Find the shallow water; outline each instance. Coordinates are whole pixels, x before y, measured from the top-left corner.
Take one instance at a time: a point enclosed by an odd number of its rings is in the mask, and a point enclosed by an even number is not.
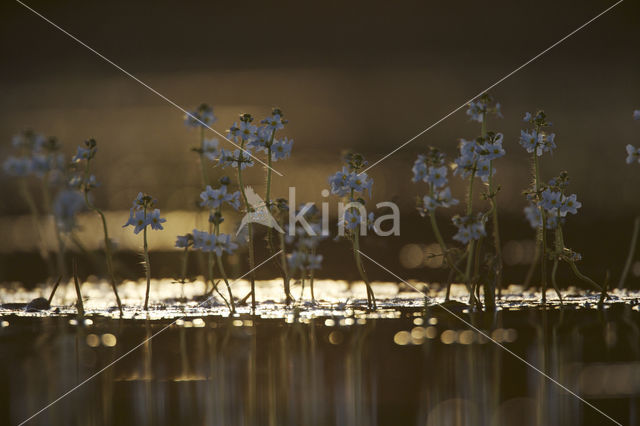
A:
[[[73,286],[62,286],[53,301],[55,311],[29,313],[10,303],[25,302],[49,291],[26,291],[18,287],[1,290],[0,329],[0,424],[18,424],[140,344],[138,348],[31,420],[28,424],[214,424],[316,425],[339,424],[502,425],[615,424],[498,346],[497,342],[543,371],[617,421],[627,425],[640,423],[640,316],[637,293],[614,293],[603,309],[596,309],[598,297],[571,290],[564,294],[566,307],[561,310],[556,302],[544,309],[538,304],[539,294],[512,287],[494,313],[470,313],[463,305],[448,305],[449,313],[437,305],[444,295],[432,289],[426,304],[423,295],[388,282],[374,285],[382,308],[373,314],[364,310],[364,289],[341,282],[316,282],[317,305],[299,303],[288,308],[279,303],[281,289],[268,281],[257,286],[260,303],[254,316],[247,306],[232,317],[222,302],[186,302],[203,290],[202,282],[183,286],[160,280],[153,283],[152,300],[157,301],[148,315],[139,309],[145,287],[139,283],[126,283],[120,288],[126,308],[124,318],[119,319],[106,283],[92,282],[82,285],[87,315],[82,319],[75,316]],[[249,285],[243,281],[233,285],[238,295],[244,295]],[[463,287],[454,287],[453,296],[465,301]],[[495,342],[472,330],[462,319],[492,338]],[[294,294],[300,295],[300,286],[294,286]]]

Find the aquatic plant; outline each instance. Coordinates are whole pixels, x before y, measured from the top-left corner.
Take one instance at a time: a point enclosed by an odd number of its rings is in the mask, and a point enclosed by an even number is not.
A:
[[[228,290],[229,302],[218,292],[227,304],[231,312],[235,312],[235,304],[228,277],[225,270],[222,260],[222,256],[224,252],[231,254],[239,246],[232,239],[231,234],[220,234],[220,225],[224,220],[222,212],[223,205],[226,204],[232,207],[237,211],[240,207],[240,192],[236,191],[231,193],[227,190],[230,183],[230,179],[226,176],[219,179],[220,187],[215,189],[208,185],[205,190],[200,194],[201,202],[201,206],[209,209],[209,228],[208,232],[201,231],[194,229],[192,234],[193,248],[208,253],[208,280],[212,283],[212,288],[211,292],[217,291],[217,285],[213,279],[213,255],[215,254],[219,270]],[[180,245],[188,249],[188,238],[185,245],[179,238]]]
[[[161,225],[167,221],[160,216],[160,210],[156,208],[157,200],[153,199],[150,195],[139,192],[130,209],[130,217],[123,227],[132,226],[134,234],[139,234],[142,230],[143,234],[143,250],[146,281],[146,291],[145,296],[144,309],[148,311],[148,304],[150,289],[150,278],[151,274],[148,245],[148,226],[153,230],[161,230],[165,228]]]
[[[73,175],[69,182],[70,186],[80,191],[83,195],[86,206],[91,210],[96,212],[100,217],[102,222],[104,241],[105,254],[107,269],[118,307],[121,315],[123,314],[122,306],[117,289],[112,257],[112,242],[109,237],[107,224],[104,212],[92,203],[90,196],[91,191],[98,186],[97,179],[91,173],[91,163],[97,152],[97,142],[93,139],[89,139],[84,142],[84,146],[78,146],[76,154],[71,160],[79,170],[79,174]]]
[[[537,249],[534,258],[534,264],[540,261],[542,302],[546,304],[546,292],[548,285],[547,260],[553,260],[551,275],[552,284],[562,304],[562,297],[556,281],[556,274],[559,261],[564,261],[569,264],[576,277],[602,292],[602,297],[606,296],[606,290],[578,270],[576,262],[581,260],[581,255],[566,247],[562,230],[568,214],[576,214],[581,205],[575,194],[566,195],[566,189],[569,183],[568,173],[564,171],[558,176],[545,183],[541,177],[540,158],[546,153],[551,153],[556,149],[555,134],[545,130],[553,124],[548,121],[545,112],[540,110],[534,114],[527,112],[522,120],[534,126],[521,132],[520,143],[532,157],[533,167],[533,184],[525,193],[530,204],[523,211],[532,228],[536,230]],[[554,237],[553,247],[550,251],[547,245],[549,231],[553,231]]]
[[[10,155],[3,164],[3,169],[5,173],[18,179],[18,188],[30,211],[33,227],[38,237],[38,247],[42,258],[47,264],[50,274],[54,273],[54,267],[50,261],[49,254],[43,237],[44,233],[40,220],[40,210],[30,190],[28,182],[29,177],[35,177],[38,181],[40,187],[42,199],[41,204],[42,215],[46,217],[50,214],[55,213],[52,194],[60,187],[64,187],[65,159],[58,141],[55,137],[46,137],[31,130],[26,130],[14,136],[11,142],[17,155]],[[61,235],[63,231],[59,226],[59,221],[54,216],[54,231],[57,243],[56,262],[57,274],[66,278],[67,276],[64,260],[65,245]]]
[[[367,193],[371,197],[373,181],[363,170],[367,164],[362,154],[350,153],[344,157],[345,166],[339,171],[329,177],[329,182],[331,189],[331,193],[346,198],[347,204],[343,206],[339,214],[339,234],[346,237],[351,241],[355,263],[360,276],[366,286],[367,296],[367,305],[369,309],[376,309],[376,300],[368,277],[363,267],[360,251],[360,235],[366,232],[367,228],[373,227],[373,217],[367,217],[365,207],[365,199],[358,195]]]

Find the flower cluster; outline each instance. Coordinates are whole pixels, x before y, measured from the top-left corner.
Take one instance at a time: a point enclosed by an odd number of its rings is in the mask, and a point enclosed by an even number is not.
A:
[[[211,107],[207,104],[203,103],[194,110],[186,114],[184,118],[186,126],[195,128],[200,127],[204,128],[216,122],[217,118],[215,116]]]
[[[567,171],[563,171],[560,175],[551,179],[545,186],[540,195],[539,201],[535,202],[531,196],[531,204],[524,209],[525,215],[533,229],[542,226],[542,211],[545,215],[547,229],[555,229],[563,223],[567,214],[577,214],[577,210],[583,205],[577,199],[577,194],[565,195],[565,191],[569,184],[569,179]]]
[[[360,154],[349,154],[344,158],[347,165],[342,167],[342,170],[329,177],[329,181],[331,188],[331,192],[339,196],[344,196],[357,193],[368,191],[369,197],[371,196],[373,181],[365,172],[358,172],[368,164]]]
[[[131,208],[130,209],[130,217],[123,227],[132,226],[134,227],[134,233],[137,234],[148,226],[151,226],[151,229],[156,230],[161,230],[165,228],[161,225],[167,221],[160,216],[160,210],[155,207],[157,201],[150,196],[141,192],[140,192],[135,199]]]
[[[479,137],[474,140],[468,140],[462,139],[459,146],[460,155],[454,161],[454,175],[458,175],[465,180],[468,176],[480,177],[483,182],[487,182],[490,175],[495,174],[495,169],[491,166],[493,161],[505,155],[505,151],[502,145],[503,141],[503,133],[498,133],[488,132],[486,137]]]
[[[485,93],[476,100],[469,103],[466,113],[472,121],[482,122],[484,117],[491,112],[502,119],[501,108],[500,103],[494,103],[493,97],[486,93]]]
[[[279,139],[275,138],[276,131],[284,128],[288,121],[283,118],[283,114],[280,109],[274,108],[271,115],[260,121],[261,126],[252,125],[253,117],[249,114],[242,114],[240,117],[240,125],[236,121],[227,132],[227,137],[234,142],[246,142],[245,149],[250,150],[263,151],[267,153],[271,152],[271,160],[276,161],[288,158],[291,153],[294,141],[286,137]],[[220,158],[223,167],[230,164],[237,167],[239,157],[239,150],[231,155],[227,152],[227,159]],[[242,167],[253,166],[252,162],[247,161]],[[249,157],[245,152],[243,157]]]
[[[486,236],[485,223],[486,217],[481,213],[475,214],[477,215],[462,216],[457,215],[452,218],[453,223],[458,229],[457,233],[452,238],[464,244],[466,244],[474,240],[478,240],[482,237]]]
[[[413,177],[412,182],[417,182],[421,181],[429,184],[429,195],[424,196],[422,205],[418,205],[418,210],[423,217],[426,212],[432,212],[439,207],[449,207],[458,204],[458,200],[452,197],[450,188],[445,186],[448,184],[447,173],[447,168],[445,164],[445,155],[436,149],[431,147],[426,155],[420,154],[412,167]]]
[[[59,230],[64,233],[71,233],[76,227],[76,217],[77,213],[86,210],[85,200],[82,194],[76,191],[70,190],[61,190],[57,195],[53,203],[53,210],[55,219]]]
[[[56,180],[62,173],[65,167],[65,162],[64,155],[60,152],[60,146],[56,138],[52,137],[48,138],[44,136],[28,130],[13,137],[12,143],[14,148],[18,151],[19,156],[9,156],[3,165],[3,169],[6,174],[17,177],[24,177],[32,175],[42,178],[52,172],[56,172],[49,177],[50,180]]]
[[[534,115],[528,112],[524,116],[523,121],[534,125],[534,129],[522,130],[519,142],[522,147],[526,149],[527,152],[531,154],[535,152],[535,155],[539,157],[547,152],[552,153],[556,147],[555,140],[555,133],[548,133],[543,129],[552,125],[552,123],[547,121],[545,111],[539,111]]]
[[[238,246],[231,238],[230,234],[219,234],[211,233],[194,229],[191,234],[188,234],[184,236],[179,236],[175,247],[188,247],[190,243],[194,249],[203,251],[204,252],[214,252],[217,256],[221,256],[225,252],[231,254]]]
[[[205,190],[200,195],[201,200],[200,206],[209,208],[210,209],[216,209],[222,206],[223,203],[227,203],[237,211],[240,207],[240,192],[229,193],[227,187],[229,180],[228,178],[223,178],[220,182],[226,182],[226,184],[223,183],[218,189],[214,189],[209,185],[207,185]]]

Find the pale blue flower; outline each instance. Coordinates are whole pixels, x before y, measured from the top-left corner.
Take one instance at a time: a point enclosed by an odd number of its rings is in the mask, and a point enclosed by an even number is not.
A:
[[[357,192],[363,192],[367,190],[369,194],[369,197],[371,197],[371,192],[372,188],[373,180],[368,178],[367,174],[363,172],[359,173],[351,172],[349,176],[348,183],[351,189]]]
[[[528,112],[526,112],[523,119],[524,122],[531,122],[532,120],[532,114]]]
[[[97,147],[87,148],[80,146],[78,146],[76,155],[72,158],[72,162],[76,163],[81,161],[86,160],[92,159],[95,155],[97,151]]]
[[[634,110],[633,115],[633,119],[636,120],[640,120],[640,110]]]
[[[476,177],[480,177],[484,183],[488,182],[489,175],[491,174],[495,175],[496,169],[491,167],[491,162],[488,160],[479,160],[476,165]]]
[[[204,139],[202,146],[203,151],[202,153],[208,160],[213,161],[217,160],[219,153],[219,143],[218,139],[214,138],[212,139]]]
[[[470,176],[473,170],[475,162],[473,156],[466,156],[462,155],[464,156],[457,157],[454,161],[455,166],[453,174],[458,175],[463,179],[465,179]]]
[[[232,126],[230,128],[227,133],[227,138],[232,141],[236,142],[239,140],[240,136],[240,129],[238,126],[237,122],[234,122]]]
[[[414,164],[412,168],[413,175],[412,182],[426,181],[428,171],[428,167],[426,163],[426,157],[427,156],[420,154]]]
[[[148,215],[148,222],[151,227],[151,229],[156,230],[162,230],[164,229],[162,225],[162,223],[166,223],[166,219],[160,217],[160,211],[159,209],[155,209],[150,213]]]
[[[502,145],[502,134],[497,134],[499,135],[494,142],[488,141],[482,144],[480,150],[481,154],[484,159],[492,161],[504,156],[505,152]]]
[[[529,222],[531,227],[535,229],[539,228],[542,224],[542,221],[539,207],[533,204],[531,204],[523,209],[526,217]]]
[[[294,143],[293,139],[287,139],[286,137],[280,141],[275,141],[271,147],[272,160],[275,161],[282,159],[285,159],[289,157],[291,153],[293,144]]]
[[[626,147],[627,156],[626,161],[627,164],[630,164],[636,161],[640,162],[640,148],[636,148],[630,144],[629,143]]]
[[[234,150],[233,152],[226,150],[224,148],[220,150],[220,156],[218,161],[222,168],[229,166],[237,168],[239,163],[242,170],[248,167],[252,167],[254,163],[249,151],[246,148],[243,152],[239,149]]]
[[[194,229],[192,233],[194,238],[194,249],[199,250],[206,252],[213,252],[215,249],[215,234],[197,230],[198,229]]]
[[[222,256],[223,252],[230,253],[228,254],[233,254],[233,251],[238,248],[238,244],[237,244],[231,240],[231,236],[228,234],[220,234],[217,236],[213,235],[214,249],[215,253],[219,256]]]
[[[350,192],[349,181],[349,169],[345,166],[343,166],[342,170],[337,172],[333,175],[329,177],[329,181],[331,188],[331,192],[339,196],[344,196]]]
[[[573,214],[577,214],[577,209],[581,207],[582,204],[578,201],[576,194],[572,194],[569,196],[563,196],[562,201],[560,207],[560,215],[564,217],[569,213]]]
[[[76,218],[77,213],[87,209],[83,195],[77,191],[71,190],[62,190],[57,195],[53,204],[53,210],[57,225],[60,230],[65,233],[70,233],[77,227]]]
[[[241,121],[239,128],[239,135],[242,140],[249,142],[253,141],[256,138],[257,126],[253,125],[249,122],[245,121]]]
[[[356,209],[355,211],[350,209],[350,210],[345,211],[344,215],[343,222],[347,229],[352,230],[354,229],[360,224],[361,220],[360,212]]]
[[[433,197],[429,196],[425,196],[423,199],[423,208],[429,212],[433,212],[436,208],[441,207],[448,208],[452,206],[456,205],[460,202],[458,200],[453,198],[449,186],[439,192],[436,192]]]
[[[562,194],[561,192],[553,191],[549,189],[545,189],[542,193],[542,198],[539,204],[543,208],[548,211],[559,208],[561,204]]]
[[[435,188],[441,188],[447,184],[447,169],[446,165],[441,167],[429,167],[428,174],[426,178],[426,182],[433,184]]]
[[[3,169],[5,173],[11,176],[22,177],[28,176],[31,172],[31,168],[32,164],[28,157],[17,157],[9,156],[3,164]]]
[[[486,235],[485,226],[483,220],[483,216],[480,212],[479,214],[464,217],[454,216],[451,220],[458,229],[458,232],[454,235],[453,239],[465,244],[473,240],[477,240]]]
[[[150,224],[148,220],[145,216],[145,212],[142,210],[138,210],[131,208],[130,211],[130,216],[128,220],[123,227],[134,226],[134,234],[138,234],[141,231],[148,225]]]
[[[198,108],[192,111],[185,115],[185,125],[196,128],[199,127],[207,127],[216,122],[218,120],[215,116],[211,107],[206,104],[201,104]]]
[[[521,134],[519,142],[526,150],[529,153],[533,153],[536,149],[538,141],[538,133],[534,130],[529,131],[525,130],[521,130]],[[525,118],[526,120],[526,115]]]
[[[469,116],[472,121],[482,122],[484,114],[486,114],[487,108],[486,110],[486,106],[483,102],[477,101],[471,101],[468,108],[465,113]]]
[[[261,121],[262,124],[265,124],[265,127],[272,132],[284,128],[284,124],[282,118],[283,117],[279,114],[275,113],[269,117],[266,118]]]
[[[474,159],[480,149],[480,145],[478,144],[476,140],[470,140],[460,139],[460,155],[463,157],[468,157]]]
[[[193,245],[193,235],[191,234],[184,234],[186,235],[181,235],[177,236],[177,241],[176,239],[175,247],[180,248],[187,248]]]

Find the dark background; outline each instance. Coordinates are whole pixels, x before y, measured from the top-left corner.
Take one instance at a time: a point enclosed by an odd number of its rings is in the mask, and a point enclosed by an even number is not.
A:
[[[214,106],[218,121],[214,128],[225,131],[240,112],[250,112],[260,118],[277,104],[291,121],[285,133],[296,141],[292,158],[276,166],[286,177],[274,179],[274,195],[284,196],[289,185],[297,187],[299,200],[321,201],[320,192],[326,185],[326,177],[339,168],[342,149],[358,150],[373,162],[614,3],[601,0],[545,1],[437,2],[402,1],[388,2],[129,2],[31,1],[26,3],[180,105],[190,109],[204,101]],[[517,142],[523,113],[544,107],[554,125],[558,150],[544,159],[543,174],[547,179],[565,168],[572,177],[572,189],[583,203],[579,216],[571,217],[566,230],[566,242],[586,257],[582,267],[600,281],[608,268],[616,279],[626,255],[632,220],[639,210],[640,165],[626,166],[624,145],[640,142],[640,123],[631,120],[632,110],[640,108],[639,3],[626,1],[491,91],[502,104],[504,119],[491,121],[490,129],[503,132],[508,155],[497,163],[505,241],[531,239],[532,233],[521,214],[524,203],[521,191],[529,182],[529,159]],[[11,136],[26,127],[60,138],[69,154],[87,137],[95,137],[101,146],[95,172],[104,185],[96,192],[96,202],[110,211],[125,211],[138,190],[158,197],[162,211],[191,210],[200,188],[198,163],[189,148],[197,142],[197,133],[183,127],[182,113],[17,3],[8,0],[0,5],[0,158],[11,154]],[[369,238],[364,249],[404,277],[439,279],[438,273],[426,268],[403,269],[396,254],[406,243],[433,243],[428,224],[414,213],[414,198],[426,189],[410,183],[412,160],[430,144],[454,154],[458,138],[473,138],[480,130],[460,111],[370,171],[375,181],[373,201],[396,200],[403,211],[401,238]],[[19,236],[4,235],[0,280],[44,280],[36,256],[20,248]],[[342,259],[350,255],[347,245],[325,244],[324,276],[356,278],[354,266]],[[7,220],[28,213],[11,177],[0,176],[0,216]],[[154,256],[168,259],[153,271],[161,276],[175,274],[176,259],[160,245]],[[521,282],[526,265],[509,268],[508,279]],[[263,183],[262,171],[256,166],[247,179],[256,187]],[[377,279],[392,279],[371,264],[369,271]],[[133,264],[137,258],[120,252],[121,262]],[[464,195],[456,177],[453,189],[459,198]],[[450,236],[453,230],[442,217],[443,231]]]

